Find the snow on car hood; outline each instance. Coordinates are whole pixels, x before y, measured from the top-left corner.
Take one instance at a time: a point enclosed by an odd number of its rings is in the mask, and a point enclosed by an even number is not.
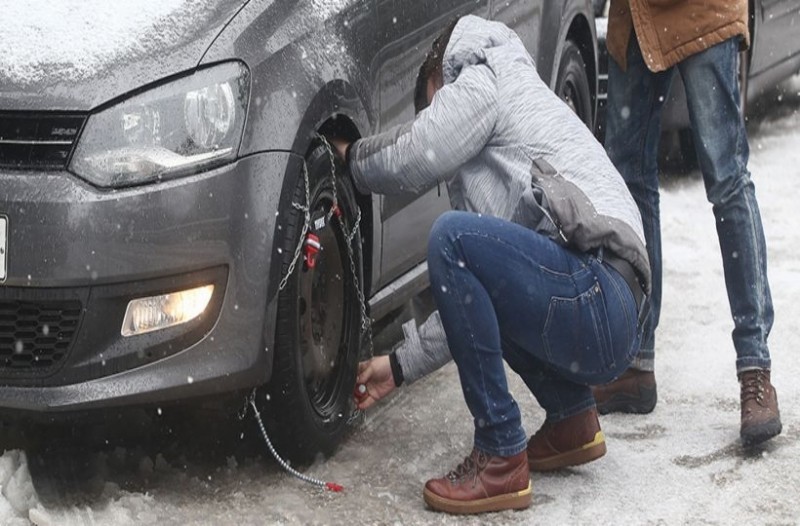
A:
[[[86,110],[129,91],[169,75],[195,67],[210,44],[245,1],[207,0],[34,0],[22,2],[18,0],[0,0],[0,9],[6,22],[0,30],[0,109],[41,109]]]

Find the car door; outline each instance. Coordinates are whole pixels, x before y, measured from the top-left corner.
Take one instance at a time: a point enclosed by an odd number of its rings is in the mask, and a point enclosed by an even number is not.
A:
[[[490,7],[491,18],[506,24],[517,33],[531,56],[538,60],[539,43],[543,6],[543,0],[535,0],[511,2],[502,0],[492,0]]]
[[[756,16],[760,18],[761,23],[754,37],[758,40],[754,43],[751,61],[751,75],[755,75],[763,71],[771,68],[789,59],[800,52],[800,2],[796,0],[755,0]]]
[[[418,70],[433,40],[454,17],[471,13],[486,17],[488,0],[469,1],[461,0],[441,0],[430,2],[415,0],[383,0],[378,5],[378,34],[383,42],[372,69],[378,75],[376,80],[379,91],[380,129],[384,131],[414,119],[413,94]],[[426,258],[428,234],[433,223],[440,214],[450,208],[446,185],[440,184],[419,195],[389,195],[381,197],[380,209],[382,224],[382,240],[381,271],[377,286],[381,286],[401,275]]]

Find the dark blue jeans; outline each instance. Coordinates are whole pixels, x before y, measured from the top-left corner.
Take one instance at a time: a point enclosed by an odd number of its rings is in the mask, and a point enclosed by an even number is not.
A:
[[[630,41],[627,58],[627,71],[622,71],[613,60],[609,60],[608,107],[606,146],[609,156],[625,180],[641,212],[653,278],[650,316],[644,327],[641,352],[634,365],[642,370],[653,370],[656,327],[659,321],[662,293],[662,265],[657,158],[661,112],[676,66],[680,71],[685,87],[692,132],[708,200],[713,206],[730,308],[734,320],[733,340],[737,355],[737,371],[755,368],[771,368],[767,340],[773,321],[773,308],[767,276],[766,250],[762,224],[753,184],[747,169],[749,150],[744,123],[740,115],[738,76],[738,38],[731,39],[690,57],[665,72],[653,73],[645,66],[637,40],[634,36]]]
[[[446,212],[435,223],[429,239],[428,260],[431,285],[453,359],[457,365],[464,396],[475,425],[475,446],[491,454],[505,456],[515,455],[525,449],[527,437],[522,425],[518,405],[509,393],[503,360],[519,374],[546,412],[548,421],[557,421],[595,406],[589,385],[608,382],[628,367],[638,349],[637,311],[632,292],[620,274],[597,256],[572,252],[534,231],[497,218],[464,212]]]

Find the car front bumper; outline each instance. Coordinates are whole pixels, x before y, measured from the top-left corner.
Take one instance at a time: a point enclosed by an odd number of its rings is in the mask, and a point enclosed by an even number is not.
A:
[[[100,191],[66,172],[34,172],[0,171],[0,215],[7,217],[7,277],[0,287],[0,306],[15,311],[0,326],[0,410],[55,412],[166,402],[245,389],[267,381],[271,373],[276,297],[272,266],[273,242],[284,174],[303,161],[285,151],[252,155],[229,165],[191,177],[116,191]],[[120,332],[125,309],[130,299],[181,290],[205,284],[216,286],[209,306],[201,316],[179,326],[125,338]],[[60,348],[40,361],[37,341]],[[69,316],[60,317],[47,307],[68,305]],[[29,356],[17,361],[17,350]]]

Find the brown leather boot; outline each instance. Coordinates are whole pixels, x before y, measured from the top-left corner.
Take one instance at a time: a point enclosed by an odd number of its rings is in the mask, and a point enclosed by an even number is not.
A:
[[[532,501],[532,492],[529,472],[524,451],[511,457],[503,457],[490,455],[476,448],[462,463],[444,477],[427,481],[423,494],[426,504],[435,510],[456,514],[470,514],[511,509],[523,509],[529,507]]]
[[[549,471],[582,464],[592,461],[603,456],[606,452],[606,446],[603,433],[600,428],[596,409],[592,408],[555,423],[545,422],[541,428],[528,440],[527,453],[529,468],[533,471]]]
[[[741,425],[740,436],[744,446],[751,446],[765,441],[779,434],[782,430],[776,392],[770,381],[770,370],[757,369],[743,372],[738,375],[741,389],[740,393],[741,407]]]
[[[592,391],[596,401],[597,409],[600,414],[606,414],[614,412],[644,414],[652,412],[657,402],[657,396],[655,376],[653,372],[629,368],[620,376],[608,384],[592,387]]]

